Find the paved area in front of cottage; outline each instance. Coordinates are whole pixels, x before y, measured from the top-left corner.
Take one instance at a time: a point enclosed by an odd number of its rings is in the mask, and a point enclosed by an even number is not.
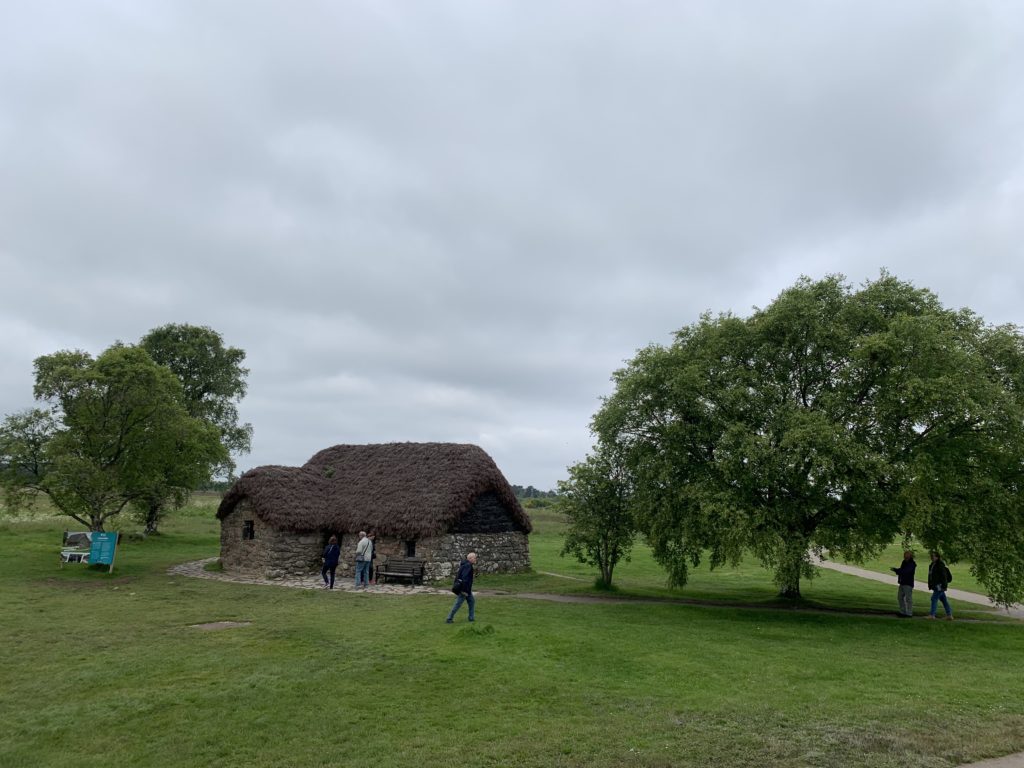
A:
[[[303,589],[326,589],[318,572],[305,576],[276,579],[206,570],[207,565],[217,561],[218,557],[213,557],[172,566],[168,570],[169,574],[227,582],[245,584],[269,585]],[[415,594],[448,594],[447,590],[432,587],[390,583],[370,586],[359,590],[355,589],[353,577],[336,577],[334,591],[408,595]]]

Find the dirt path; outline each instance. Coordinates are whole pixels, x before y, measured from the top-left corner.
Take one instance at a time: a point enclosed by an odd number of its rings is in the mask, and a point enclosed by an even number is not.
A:
[[[1009,755],[960,766],[959,768],[1024,768],[1024,752]]]

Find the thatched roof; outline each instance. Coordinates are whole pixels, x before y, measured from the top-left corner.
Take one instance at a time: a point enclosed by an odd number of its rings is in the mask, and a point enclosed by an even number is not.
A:
[[[302,467],[262,466],[244,473],[229,490],[218,508],[218,519],[227,516],[243,498],[249,501],[258,517],[276,528],[294,531],[328,530],[346,533],[372,529],[383,535],[413,538],[430,536],[451,529],[481,493],[494,493],[512,516],[517,528],[529,532],[532,526],[510,486],[490,456],[476,445],[439,443],[394,443],[375,445],[339,445],[318,452]]]

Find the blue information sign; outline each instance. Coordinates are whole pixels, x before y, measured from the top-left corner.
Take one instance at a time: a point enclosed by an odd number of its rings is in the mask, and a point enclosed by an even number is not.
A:
[[[114,532],[93,532],[91,536],[91,546],[89,558],[90,565],[103,564],[109,564],[112,571],[118,538],[118,533]]]

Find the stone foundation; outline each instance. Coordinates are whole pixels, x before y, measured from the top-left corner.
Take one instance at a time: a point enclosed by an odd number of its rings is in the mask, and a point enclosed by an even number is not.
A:
[[[327,532],[294,533],[271,528],[253,513],[248,501],[242,501],[221,522],[221,563],[226,572],[256,574],[269,579],[288,578],[320,571],[322,551],[331,533]],[[426,580],[451,578],[467,552],[475,551],[478,555],[477,569],[482,573],[503,573],[527,571],[530,567],[528,536],[522,532],[503,532],[499,533],[450,533],[415,541],[415,556],[426,560]],[[358,534],[345,534],[339,537],[342,557],[336,574],[338,578],[353,578]],[[388,555],[406,556],[407,540],[381,536],[376,539],[376,566],[381,564]],[[244,522],[252,519],[254,536],[251,540],[242,539]]]

